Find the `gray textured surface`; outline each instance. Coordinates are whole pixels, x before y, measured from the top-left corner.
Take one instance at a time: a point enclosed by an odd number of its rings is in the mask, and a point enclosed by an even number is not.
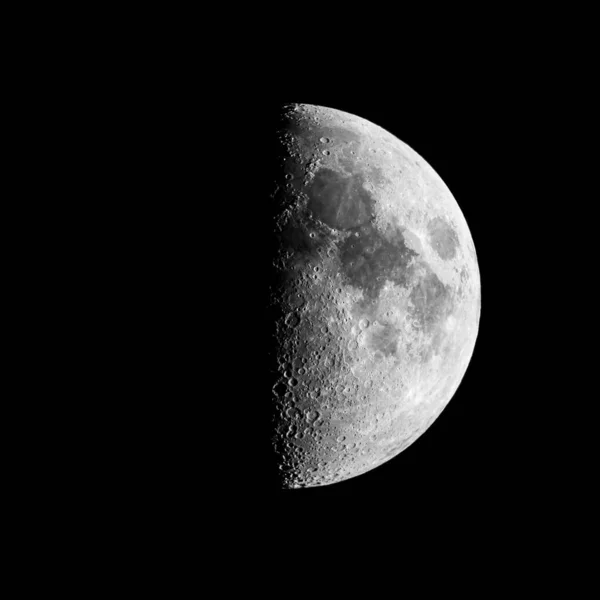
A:
[[[279,458],[283,487],[301,487],[330,484],[361,474],[394,457],[416,440],[442,411],[456,391],[471,359],[477,334],[480,309],[480,281],[474,246],[466,221],[447,186],[421,156],[385,130],[361,118],[332,109],[305,105],[286,106],[286,125],[279,134],[284,154],[282,180],[273,197],[276,207],[276,229],[280,237],[276,265],[282,282],[272,290],[271,302],[281,310],[276,335],[278,373],[272,396],[276,407],[273,442]]]

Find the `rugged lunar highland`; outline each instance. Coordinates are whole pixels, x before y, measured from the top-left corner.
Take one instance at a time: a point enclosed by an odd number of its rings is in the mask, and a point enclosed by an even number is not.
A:
[[[282,157],[280,178],[271,197],[277,241],[274,265],[278,276],[270,291],[270,305],[276,314],[273,442],[284,487],[292,488],[327,485],[356,476],[393,458],[415,441],[435,421],[458,388],[472,355],[478,329],[480,306],[480,281],[475,249],[465,218],[447,186],[422,157],[387,131],[361,118],[337,110],[309,105],[284,106],[282,124],[278,136]]]

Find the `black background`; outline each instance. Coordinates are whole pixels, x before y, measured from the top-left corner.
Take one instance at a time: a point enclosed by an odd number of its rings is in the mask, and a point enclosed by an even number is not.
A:
[[[42,105],[52,96],[74,122],[69,158],[61,161],[74,187],[75,207],[63,220],[83,238],[68,245],[68,253],[82,261],[70,274],[76,290],[65,302],[84,343],[71,342],[74,357],[62,363],[75,393],[75,407],[58,416],[74,439],[49,425],[50,435],[64,446],[64,458],[50,458],[49,483],[36,497],[44,500],[55,493],[68,512],[85,511],[85,522],[117,530],[111,548],[127,535],[150,544],[165,534],[179,533],[193,561],[207,550],[206,533],[216,530],[227,570],[230,551],[246,547],[251,559],[261,545],[286,558],[284,577],[310,564],[311,554],[294,553],[294,544],[301,538],[343,559],[346,579],[367,553],[377,554],[389,544],[357,544],[349,550],[330,534],[337,526],[410,550],[420,528],[447,523],[498,532],[517,523],[511,549],[517,548],[532,522],[549,532],[565,514],[562,501],[577,494],[579,454],[569,458],[565,450],[589,413],[595,393],[576,390],[577,372],[563,384],[568,354],[585,355],[580,346],[563,344],[563,332],[572,327],[586,334],[593,321],[589,279],[574,279],[572,270],[581,259],[564,241],[586,220],[594,196],[593,175],[581,168],[580,155],[564,134],[577,127],[586,135],[588,123],[576,120],[581,98],[574,83],[593,80],[589,71],[573,69],[580,56],[567,56],[562,26],[547,28],[547,41],[530,34],[544,29],[544,23],[524,24],[519,45],[513,38],[523,19],[516,12],[488,43],[489,20],[475,23],[476,39],[466,39],[464,53],[455,53],[461,34],[447,26],[448,40],[437,40],[424,22],[390,18],[395,32],[364,40],[358,12],[350,29],[293,17],[277,41],[267,13],[259,26],[242,19],[191,19],[189,34],[151,27],[142,43],[126,28],[124,49],[106,39],[96,45],[102,70],[85,55],[79,68],[67,70],[68,94],[57,74],[39,92]],[[361,476],[323,488],[280,490],[273,475],[270,442],[269,380],[264,358],[271,345],[265,328],[264,305],[272,247],[266,202],[278,170],[274,137],[277,107],[284,102],[310,103],[346,111],[380,125],[416,150],[446,182],[465,216],[477,251],[482,287],[481,319],[474,354],[460,387],[442,414],[420,438],[397,457]],[[41,393],[41,401],[54,411],[62,388]],[[64,137],[61,118],[52,116],[57,132],[48,136],[49,147]],[[58,473],[62,470],[74,490],[65,501]],[[572,180],[591,182],[585,194],[575,195]],[[444,559],[432,549],[428,563],[437,565]],[[81,288],[81,273],[91,278],[91,288]],[[415,42],[404,39],[411,27],[418,34]],[[56,340],[64,343],[58,316]],[[86,239],[95,252],[84,253]],[[570,528],[572,511],[562,520]],[[593,480],[593,469],[581,479]],[[31,378],[44,379],[32,368]]]
[[[581,169],[581,147],[568,138],[573,130],[589,136],[587,119],[577,119],[582,96],[576,83],[593,80],[590,70],[575,68],[587,50],[568,52],[562,22],[548,28],[537,11],[531,23],[524,22],[521,12],[498,7],[488,19],[471,12],[462,19],[472,35],[465,35],[436,15],[447,36],[440,38],[428,23],[368,6],[379,23],[389,19],[393,32],[361,26],[361,11],[350,10],[351,26],[338,25],[339,14],[327,22],[299,5],[283,28],[270,23],[279,6],[246,20],[230,6],[231,19],[190,19],[190,34],[147,28],[148,44],[131,39],[131,52],[115,51],[104,81],[88,63],[80,71],[92,73],[89,90],[69,74],[77,90],[65,107],[83,112],[79,134],[98,146],[97,160],[73,146],[93,175],[85,176],[77,192],[84,206],[89,187],[99,195],[91,210],[104,228],[95,246],[103,258],[101,268],[83,264],[96,283],[91,294],[98,303],[85,317],[106,336],[96,362],[80,351],[82,362],[93,364],[98,374],[84,377],[78,396],[90,414],[74,424],[79,436],[93,447],[97,462],[84,455],[72,479],[77,489],[71,501],[75,507],[92,498],[94,508],[89,515],[101,528],[113,526],[152,548],[161,535],[181,537],[182,544],[160,544],[166,553],[181,546],[195,566],[199,554],[215,554],[225,565],[223,582],[242,579],[228,561],[240,549],[243,562],[262,563],[273,582],[282,577],[288,591],[302,572],[312,583],[316,571],[336,581],[356,579],[365,558],[388,555],[405,579],[403,552],[436,567],[455,553],[467,578],[477,576],[463,547],[465,533],[476,534],[471,556],[506,541],[491,588],[504,578],[515,553],[524,555],[525,571],[530,569],[530,539],[536,548],[569,529],[582,501],[581,481],[593,481],[593,471],[578,468],[585,451],[570,452],[595,395],[578,390],[581,373],[567,371],[570,354],[578,364],[585,352],[579,345],[563,343],[566,330],[587,332],[593,320],[589,279],[572,276],[579,246],[564,243],[586,220],[594,197],[593,170]],[[323,488],[280,490],[273,472],[270,439],[270,383],[264,357],[270,346],[263,310],[272,249],[267,199],[278,171],[274,134],[277,107],[284,102],[310,103],[346,111],[376,123],[412,147],[436,170],[454,195],[471,231],[479,262],[482,291],[481,321],[473,357],[457,393],[431,427],[402,454],[361,476]],[[66,455],[79,457],[84,443],[67,444]],[[270,555],[281,557],[285,567],[276,573]],[[438,531],[452,530],[441,552]],[[419,539],[429,546],[425,554],[412,551]],[[97,401],[88,402],[89,386],[99,390]],[[498,12],[507,18],[492,35]],[[342,569],[321,568],[340,558]],[[103,59],[111,41],[97,45]],[[81,487],[81,473],[91,481],[89,488]],[[589,188],[578,195],[574,181]]]
[[[571,326],[587,332],[589,319],[587,280],[572,280],[572,264],[580,261],[564,241],[586,218],[581,201],[594,195],[574,197],[570,181],[586,176],[564,134],[573,126],[573,106],[562,101],[573,89],[553,58],[537,47],[530,55],[506,54],[509,39],[494,43],[495,54],[469,47],[464,56],[446,55],[442,46],[430,54],[396,51],[382,61],[379,45],[346,47],[336,39],[337,52],[306,52],[307,40],[296,46],[266,42],[262,54],[253,51],[259,34],[249,27],[247,36],[230,47],[206,37],[204,52],[196,51],[197,32],[169,48],[157,43],[153,56],[141,45],[128,63],[118,52],[106,87],[95,81],[89,96],[99,103],[84,109],[82,136],[97,141],[99,158],[79,157],[94,173],[81,179],[81,198],[90,186],[97,194],[90,223],[99,222],[102,230],[93,244],[101,259],[100,267],[85,263],[81,270],[92,275],[94,305],[82,322],[98,328],[98,360],[75,347],[82,362],[94,369],[93,377],[69,364],[67,369],[81,375],[76,417],[77,444],[65,444],[67,455],[78,461],[72,505],[95,505],[90,514],[99,528],[112,527],[150,544],[173,534],[199,554],[221,549],[224,565],[237,549],[250,563],[281,555],[286,583],[300,566],[310,578],[314,548],[344,560],[341,573],[354,578],[366,554],[397,556],[396,546],[411,553],[416,540],[429,545],[427,564],[440,564],[439,537],[431,528],[450,529],[448,544],[459,556],[464,532],[479,534],[483,548],[511,535],[509,553],[528,537],[544,540],[570,527],[590,474],[576,467],[585,452],[568,452],[595,395],[577,391],[578,376],[564,375],[570,352],[579,360],[581,347],[562,343]],[[344,110],[377,124],[408,144],[434,168],[454,195],[472,234],[481,274],[481,319],[473,357],[454,397],[426,432],[396,458],[358,477],[325,487],[291,490],[279,489],[271,448],[270,375],[265,357],[272,346],[265,304],[273,248],[268,199],[279,172],[275,135],[278,106],[292,101]],[[340,528],[353,543],[340,542]],[[88,400],[90,384],[97,394]],[[91,457],[80,451],[91,445]]]

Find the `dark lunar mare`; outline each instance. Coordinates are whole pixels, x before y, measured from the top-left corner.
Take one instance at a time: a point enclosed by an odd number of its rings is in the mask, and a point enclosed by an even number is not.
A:
[[[455,255],[459,243],[457,234],[450,224],[440,217],[437,217],[429,221],[427,227],[430,239],[431,245],[438,255],[444,260],[452,259]]]
[[[401,229],[397,228],[386,236],[375,225],[375,201],[364,187],[364,176],[360,173],[348,176],[343,176],[329,169],[323,168],[317,172],[314,178],[305,190],[309,198],[308,211],[310,215],[333,229],[350,234],[340,243],[338,250],[343,274],[347,283],[364,292],[365,305],[376,300],[386,280],[404,287],[408,281],[410,261],[418,255],[406,245]]]
[[[419,254],[407,246],[401,228],[395,227],[383,234],[375,225],[375,201],[363,186],[364,178],[361,173],[345,176],[328,169],[320,169],[307,187],[309,214],[329,227],[350,234],[339,244],[338,252],[345,281],[363,292],[362,308],[364,316],[373,318],[380,291],[387,281],[404,288],[414,282],[415,267],[419,266],[427,272],[412,289],[410,296],[413,306],[410,314],[418,327],[430,333],[446,310],[451,294],[428,265],[420,259]],[[386,356],[394,353],[397,331],[393,326],[384,322],[383,329],[372,337],[373,348]],[[432,226],[432,231],[437,235],[438,245],[446,258],[456,247],[456,233],[443,222],[436,222]]]

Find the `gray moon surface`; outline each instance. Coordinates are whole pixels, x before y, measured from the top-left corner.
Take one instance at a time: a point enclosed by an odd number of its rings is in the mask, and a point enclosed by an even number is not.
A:
[[[271,200],[277,242],[273,263],[277,276],[270,288],[269,305],[275,309],[273,411],[272,442],[283,488],[298,488],[328,485],[358,476],[397,456],[423,434],[452,399],[471,361],[478,331],[480,310],[480,279],[475,249],[467,223],[453,195],[432,167],[414,150],[381,127],[352,114],[325,107],[297,104],[283,107],[278,140],[281,159]]]

